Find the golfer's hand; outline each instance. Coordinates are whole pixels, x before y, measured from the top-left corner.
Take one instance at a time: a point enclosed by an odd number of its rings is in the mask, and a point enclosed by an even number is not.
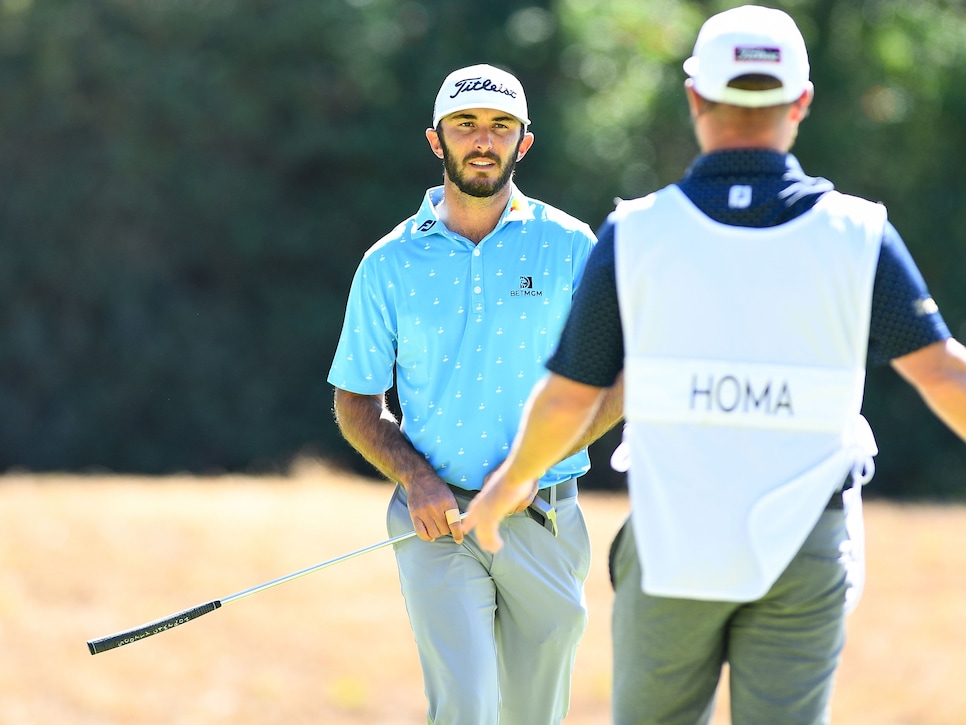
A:
[[[442,479],[435,476],[415,477],[407,491],[409,510],[417,537],[427,541],[433,541],[441,536],[451,534],[456,544],[463,543],[464,527],[460,517],[458,504],[452,492]]]
[[[465,533],[475,529],[477,540],[485,550],[496,553],[504,544],[498,532],[501,521],[511,514],[524,510],[532,501],[537,489],[537,481],[529,481],[516,485],[510,483],[503,478],[499,470],[485,481],[480,494],[473,499],[467,510],[467,514],[462,523]]]

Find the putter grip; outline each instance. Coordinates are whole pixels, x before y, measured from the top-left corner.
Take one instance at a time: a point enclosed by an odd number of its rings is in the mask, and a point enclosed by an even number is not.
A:
[[[221,601],[215,600],[145,624],[137,627],[87,642],[90,651],[92,655],[125,645],[170,629],[202,616],[222,606]]]

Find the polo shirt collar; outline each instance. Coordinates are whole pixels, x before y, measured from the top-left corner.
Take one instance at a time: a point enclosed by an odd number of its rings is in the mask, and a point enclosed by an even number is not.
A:
[[[433,234],[448,234],[448,230],[442,225],[436,212],[435,205],[441,201],[443,196],[443,186],[437,186],[427,190],[421,205],[414,218],[412,229],[412,237],[416,238]],[[528,198],[510,181],[511,194],[509,201],[496,227],[501,227],[505,223],[530,220],[534,218],[533,210]]]
[[[802,171],[798,161],[792,154],[768,149],[731,149],[711,152],[699,156],[687,171],[686,176],[696,179],[707,179],[724,176],[728,177],[760,174],[782,176],[790,171],[801,175]]]

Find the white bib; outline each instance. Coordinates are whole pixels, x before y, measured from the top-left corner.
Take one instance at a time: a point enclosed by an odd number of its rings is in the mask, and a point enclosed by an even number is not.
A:
[[[783,225],[763,229],[725,226],[702,215],[674,185],[647,197],[620,204],[615,212],[617,285],[625,343],[625,437],[630,453],[630,486],[635,535],[642,564],[644,590],[654,595],[745,602],[764,596],[798,550],[832,494],[858,462],[876,453],[874,439],[861,414],[873,279],[886,216],[884,207],[834,192],[826,193],[812,210]]]

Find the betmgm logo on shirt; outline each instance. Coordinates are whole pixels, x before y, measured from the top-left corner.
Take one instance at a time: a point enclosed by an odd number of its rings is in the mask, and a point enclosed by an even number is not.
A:
[[[542,290],[537,290],[533,288],[533,276],[519,276],[519,289],[510,290],[510,297],[540,297],[544,294]]]

